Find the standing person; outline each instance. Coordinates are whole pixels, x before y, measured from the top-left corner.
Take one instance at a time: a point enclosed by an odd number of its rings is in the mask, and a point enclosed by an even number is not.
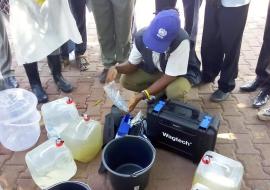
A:
[[[185,29],[189,35],[190,43],[190,52],[189,61],[192,67],[196,68],[196,73],[193,74],[195,75],[199,75],[195,78],[197,78],[197,80],[195,84],[199,84],[201,82],[201,78],[200,67],[201,63],[196,54],[195,48],[198,29],[199,13],[199,9],[201,5],[202,1],[203,0],[182,0],[184,10],[185,22]],[[155,0],[156,12],[157,13],[162,10],[175,8],[177,0]]]
[[[81,37],[76,25],[76,23],[71,13],[68,2],[65,0],[49,0],[43,1],[31,0],[13,0],[11,4],[11,16],[10,20],[12,28],[14,45],[18,63],[20,65],[24,65],[25,70],[29,80],[29,82],[33,92],[37,98],[39,103],[44,103],[48,101],[48,97],[42,86],[38,71],[38,67],[37,62],[47,57],[49,67],[54,80],[58,88],[65,92],[71,92],[73,88],[71,84],[64,79],[61,73],[60,50],[61,45],[70,40],[74,41],[76,43],[81,43]]]
[[[16,80],[14,73],[11,69],[11,66],[12,60],[10,47],[6,30],[4,21],[5,17],[7,17],[9,13],[9,5],[7,0],[0,0],[0,56],[0,90],[6,89],[9,88],[16,88],[19,86]]]
[[[164,10],[159,12],[152,21],[149,27],[144,28],[137,32],[133,46],[127,63],[117,65],[111,68],[108,75],[107,82],[114,80],[117,73],[122,74],[120,80],[123,87],[132,91],[139,92],[135,97],[130,99],[129,110],[131,112],[142,99],[149,99],[151,95],[162,95],[165,91],[167,98],[175,100],[184,100],[187,94],[196,80],[193,76],[188,74],[193,72],[193,68],[189,66],[189,57],[190,45],[188,33],[180,27],[180,21],[178,12],[174,9],[170,9],[168,10]]]
[[[218,82],[218,88],[211,96],[211,101],[218,102],[226,100],[231,92],[235,87],[235,80],[238,74],[238,64],[240,53],[242,38],[246,22],[250,0],[207,0],[206,4],[204,25],[201,50],[202,60],[202,82],[208,83],[209,82],[213,82],[220,72],[220,78]]]
[[[101,49],[101,55],[104,68],[100,76],[100,82],[105,84],[105,82],[109,68],[117,63],[123,63],[128,59],[128,55],[130,51],[131,41],[131,26],[133,14],[134,4],[135,4],[134,0],[92,0],[92,11],[95,19],[99,41]]]
[[[266,104],[270,97],[270,0],[269,2],[268,11],[264,33],[263,42],[262,46],[258,60],[255,72],[256,72],[256,76],[255,80],[252,81],[245,84],[240,87],[240,90],[246,92],[252,92],[256,90],[258,89],[256,88],[263,87],[255,98],[253,102],[253,107],[257,108],[262,106]],[[268,119],[270,115],[268,112]]]
[[[75,44],[75,59],[76,63],[80,69],[80,71],[84,71],[88,69],[87,66],[89,64],[84,54],[86,52],[87,46],[87,39],[86,20],[86,10],[87,0],[69,0],[69,3],[71,11],[74,17],[79,31],[81,35],[82,39],[83,42],[79,44]],[[61,55],[64,65],[68,65],[69,63],[69,50],[68,43],[72,43],[70,42],[66,42],[61,48]]]

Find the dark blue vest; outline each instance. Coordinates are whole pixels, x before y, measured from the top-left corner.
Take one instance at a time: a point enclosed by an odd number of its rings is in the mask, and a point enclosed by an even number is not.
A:
[[[156,68],[156,67],[153,62],[152,55],[152,50],[149,49],[144,45],[143,40],[143,34],[146,29],[147,28],[144,28],[137,32],[137,33],[135,37],[135,43],[138,50],[142,55],[143,60],[139,65],[140,68],[146,72],[152,74],[160,71]],[[165,53],[160,54],[160,66],[163,73],[165,73],[165,70],[170,53],[171,53],[180,45],[183,40],[189,39],[189,37],[186,31],[182,29],[181,28],[178,35],[176,38],[171,44],[167,52]],[[193,66],[193,61],[189,61],[187,74],[185,76],[192,84],[196,84],[195,83],[194,79],[196,78],[197,74],[194,75],[194,73],[198,73],[200,76],[200,72],[199,68]],[[175,64],[181,64],[181,63],[180,59],[178,63]]]

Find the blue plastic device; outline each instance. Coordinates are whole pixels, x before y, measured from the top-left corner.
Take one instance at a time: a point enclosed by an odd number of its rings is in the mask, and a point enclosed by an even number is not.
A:
[[[161,99],[154,107],[154,112],[155,112],[159,113],[164,106],[165,106],[166,102],[165,101],[161,101]]]
[[[205,130],[209,128],[210,123],[211,123],[213,118],[211,116],[208,115],[204,116],[204,117],[201,122],[199,126],[199,128],[205,129]]]
[[[128,135],[129,129],[131,128],[130,123],[129,125],[131,119],[132,119],[130,114],[126,114],[122,119],[116,135],[116,139],[117,137],[121,137],[127,135]]]

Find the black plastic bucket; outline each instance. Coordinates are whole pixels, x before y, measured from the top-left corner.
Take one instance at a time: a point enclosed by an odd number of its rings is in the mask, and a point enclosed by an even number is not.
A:
[[[135,136],[127,136],[115,139],[110,142],[104,147],[102,155],[102,161],[105,167],[108,171],[111,183],[115,190],[140,190],[144,189],[147,185],[149,177],[150,170],[155,160],[156,152],[154,148],[151,143],[147,140],[141,137]]]
[[[91,190],[91,188],[86,184],[81,182],[73,181],[65,181],[67,182],[62,182],[53,186],[48,188],[47,190]]]

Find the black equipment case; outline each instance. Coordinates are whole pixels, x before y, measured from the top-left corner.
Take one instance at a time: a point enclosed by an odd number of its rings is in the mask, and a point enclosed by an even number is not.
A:
[[[177,153],[187,158],[192,160],[193,162],[198,163],[203,155],[207,150],[214,150],[215,145],[220,122],[219,118],[212,116],[206,113],[201,112],[197,109],[187,104],[176,101],[160,101],[149,105],[147,111],[147,129],[146,133],[147,137],[151,140],[153,144],[157,146]]]

